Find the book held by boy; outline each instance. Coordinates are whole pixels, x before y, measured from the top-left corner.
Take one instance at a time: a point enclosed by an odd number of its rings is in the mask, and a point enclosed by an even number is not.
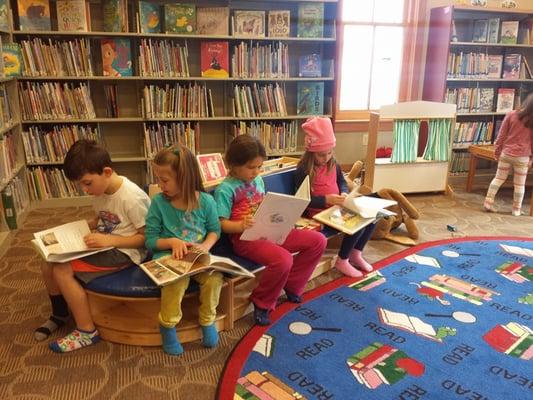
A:
[[[79,220],[34,233],[34,238],[30,241],[39,254],[48,262],[65,262],[87,256],[93,254],[111,249],[113,247],[95,248],[91,248],[87,247],[84,241],[84,237],[91,233],[90,229],[86,220]]]
[[[199,250],[193,247],[188,252],[185,256],[180,259],[176,259],[171,254],[166,256],[140,264],[140,266],[147,275],[159,286],[165,286],[185,276],[190,276],[205,271],[214,270],[235,275],[254,277],[252,273],[237,264],[229,258],[216,256]]]
[[[253,226],[245,230],[240,237],[241,240],[246,240],[250,241],[259,240],[268,240],[278,244],[282,244],[310,202],[310,186],[309,177],[306,177],[300,186],[295,195],[291,195],[272,192],[267,192],[263,200],[254,215],[255,223]]]

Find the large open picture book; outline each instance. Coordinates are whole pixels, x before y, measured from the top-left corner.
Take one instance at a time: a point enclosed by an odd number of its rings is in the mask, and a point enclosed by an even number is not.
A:
[[[272,192],[268,192],[254,214],[255,224],[243,232],[240,239],[251,241],[262,239],[268,240],[281,245],[285,240],[290,231],[294,228],[296,223],[310,202],[310,186],[309,177],[307,176],[300,186],[295,195],[291,195]]]
[[[177,259],[170,255],[162,257],[140,264],[140,266],[147,275],[159,286],[164,286],[174,282],[182,277],[196,274],[205,271],[214,270],[235,275],[245,276],[254,278],[254,274],[239,265],[230,259],[225,257],[220,257],[192,248],[188,252],[183,258]]]
[[[357,190],[353,190],[345,199],[342,206],[333,206],[328,208],[313,216],[314,219],[346,234],[352,235],[363,228],[372,223],[379,218],[395,215],[395,213],[385,208],[397,204],[394,200],[383,199],[375,197],[360,195]]]
[[[34,233],[34,239],[30,240],[34,247],[44,260],[51,262],[65,262],[93,254],[111,249],[113,247],[97,248],[91,248],[87,247],[83,238],[91,232],[86,220],[80,220],[61,225],[45,230]]]

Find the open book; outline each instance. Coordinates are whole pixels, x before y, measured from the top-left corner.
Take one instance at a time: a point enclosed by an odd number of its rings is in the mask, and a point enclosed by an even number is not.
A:
[[[307,176],[302,183],[295,195],[282,194],[273,192],[268,192],[254,214],[255,224],[251,227],[243,232],[239,239],[250,241],[264,239],[271,241],[278,244],[282,244],[289,233],[294,227],[299,218],[310,202],[310,188],[309,177]]]
[[[93,254],[111,249],[113,247],[97,248],[90,248],[85,245],[83,238],[91,232],[86,219],[77,221],[61,225],[42,231],[34,233],[34,239],[30,241],[34,247],[41,256],[48,262],[65,262]]]
[[[202,272],[212,270],[216,270],[230,274],[251,277],[256,277],[252,273],[240,266],[230,259],[209,254],[196,249],[192,247],[185,256],[180,259],[176,259],[169,255],[140,264],[140,266],[147,275],[159,286],[165,286],[185,276],[192,275]]]
[[[423,321],[417,317],[407,315],[407,314],[399,312],[395,312],[378,307],[378,315],[382,323],[386,325],[395,327],[439,342],[443,341],[437,337],[437,333],[433,327],[433,326]]]
[[[396,214],[384,208],[397,204],[397,201],[361,195],[354,189],[345,199],[342,206],[333,206],[328,208],[313,216],[313,218],[322,223],[347,234],[352,235],[363,228],[372,223],[378,218],[391,216]]]

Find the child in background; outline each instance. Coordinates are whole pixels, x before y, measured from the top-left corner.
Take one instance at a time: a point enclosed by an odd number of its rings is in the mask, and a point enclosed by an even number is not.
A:
[[[326,245],[326,240],[319,232],[292,229],[283,244],[279,245],[267,240],[246,241],[240,240],[241,233],[254,224],[253,215],[266,194],[263,180],[259,175],[266,153],[262,144],[250,135],[239,135],[232,141],[226,153],[226,162],[230,172],[214,192],[223,231],[229,234],[235,253],[265,266],[261,274],[259,283],[252,293],[251,298],[254,305],[254,317],[256,324],[267,325],[271,323],[268,313],[274,308],[282,290],[286,293],[289,302],[300,303],[304,287],[321,257]]]
[[[498,166],[495,176],[491,182],[486,195],[483,206],[486,211],[495,211],[493,207],[495,197],[501,185],[505,182],[512,166],[513,172],[514,194],[513,193],[512,215],[518,217],[521,213],[521,208],[524,195],[524,188],[528,169],[531,168],[533,157],[533,94],[529,94],[525,100],[520,110],[514,110],[506,115],[501,126],[494,145],[495,149],[495,156],[498,161]]]
[[[192,246],[205,252],[209,251],[220,235],[220,224],[214,199],[204,191],[198,164],[193,154],[185,147],[180,145],[158,151],[153,161],[153,170],[162,191],[154,197],[146,219],[146,245],[154,254],[154,259],[170,254],[177,259],[182,258],[188,251],[188,247]],[[177,336],[175,328],[182,318],[181,302],[191,279],[187,276],[161,288],[161,307],[159,315],[160,331],[165,353],[172,355],[182,354],[184,350]],[[199,321],[203,335],[203,345],[207,347],[216,347],[219,337],[214,323],[224,276],[219,272],[202,272],[191,277],[200,285]]]
[[[87,283],[97,277],[109,274],[134,263],[139,264],[146,254],[144,247],[144,233],[145,217],[151,200],[140,188],[125,177],[117,175],[113,170],[110,157],[106,149],[89,140],[79,140],[72,145],[64,160],[63,169],[68,179],[77,182],[85,193],[92,196],[93,206],[97,216],[88,222],[89,227],[97,232],[88,235],[84,238],[86,245],[91,248],[95,248],[112,246],[113,249],[87,256],[70,262],[59,264],[48,263],[42,265],[42,274],[52,305],[52,315],[43,325],[35,330],[35,338],[39,341],[46,339],[49,335],[65,323],[69,317],[69,307],[75,320],[76,329],[66,336],[48,344],[54,352],[68,352],[97,343],[101,338],[94,325],[85,291],[77,279]]]
[[[295,175],[295,186],[298,187],[309,174],[311,186],[311,201],[306,215],[310,217],[326,208],[336,205],[342,205],[348,191],[347,185],[340,167],[336,162],[333,156],[336,140],[330,118],[314,117],[307,120],[302,126],[306,134],[304,139],[306,151],[298,164]],[[352,235],[345,235],[342,242],[335,264],[335,268],[344,274],[351,277],[359,277],[363,275],[359,270],[370,272],[374,268],[362,257],[362,252],[374,229],[376,224],[371,224]]]

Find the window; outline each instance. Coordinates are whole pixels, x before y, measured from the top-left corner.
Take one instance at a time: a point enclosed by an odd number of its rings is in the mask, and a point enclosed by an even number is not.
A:
[[[407,45],[408,14],[414,0],[366,0],[362,1],[344,0],[343,4],[340,30],[342,39],[342,46],[339,50],[341,54],[340,72],[336,119],[367,119],[369,110],[378,109],[381,105],[395,103],[399,98],[403,62]]]

